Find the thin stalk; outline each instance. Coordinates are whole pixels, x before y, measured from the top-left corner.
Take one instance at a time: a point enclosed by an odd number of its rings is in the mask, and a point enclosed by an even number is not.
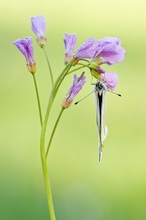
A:
[[[45,157],[47,159],[48,154],[52,141],[54,135],[58,124],[62,115],[63,112],[65,108],[62,108],[59,114],[55,124],[50,138],[46,152]]]
[[[35,88],[37,99],[38,106],[39,112],[40,122],[42,128],[43,123],[41,109],[41,107],[39,95],[37,84],[35,74],[32,74]]]
[[[67,75],[71,73],[79,70],[86,67],[88,68],[89,65],[81,64],[80,63],[77,65],[81,65],[81,66],[70,71],[69,71]]]
[[[41,48],[43,49],[47,62],[50,74],[52,86],[53,88],[54,83],[52,71],[51,67],[47,53],[45,49],[45,47]]]
[[[54,209],[52,196],[50,183],[49,180],[48,172],[47,163],[45,157],[45,152],[43,151],[42,150],[41,155],[42,165],[44,177],[44,179],[47,195],[47,199],[49,211],[50,216],[50,220],[56,220],[55,213]]]

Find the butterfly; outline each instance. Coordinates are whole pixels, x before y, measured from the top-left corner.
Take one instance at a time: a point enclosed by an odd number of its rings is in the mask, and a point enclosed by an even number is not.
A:
[[[99,158],[99,162],[101,162],[103,149],[104,147],[103,142],[107,136],[108,130],[107,126],[106,125],[106,97],[107,91],[110,92],[111,92],[119,96],[121,96],[120,94],[113,92],[113,91],[116,86],[118,82],[118,78],[116,74],[114,73],[108,73],[104,74],[104,76],[105,77],[99,80],[95,83],[90,83],[95,86],[94,90],[82,99],[75,103],[76,104],[77,104],[84,99],[94,92],[95,93],[96,103],[96,119],[98,130],[98,146]]]
[[[99,162],[100,162],[102,158],[102,154],[104,146],[103,147],[103,142],[107,136],[108,130],[107,126],[106,125],[106,114],[105,110],[106,98],[106,93],[108,90],[105,83],[103,81],[99,80],[95,85],[95,89],[96,107],[96,118],[98,130],[98,144]]]
[[[119,96],[122,96],[119,94],[115,93],[108,88],[106,83],[104,81],[100,80],[95,84],[95,90],[94,88],[95,93],[96,103],[96,118],[98,130],[98,148],[99,158],[99,162],[101,162],[103,149],[104,147],[103,142],[107,136],[108,132],[108,129],[106,125],[106,95],[107,91],[111,92]]]

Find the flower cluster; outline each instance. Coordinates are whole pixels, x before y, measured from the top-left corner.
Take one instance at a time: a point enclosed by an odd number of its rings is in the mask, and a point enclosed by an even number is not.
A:
[[[97,64],[101,64],[106,63],[109,65],[116,64],[114,63],[122,62],[125,58],[125,52],[124,48],[122,48],[120,39],[113,37],[108,37],[104,38],[101,40],[95,40],[94,37],[91,37],[84,42],[77,50],[74,54],[73,51],[74,51],[77,39],[77,36],[74,34],[67,34],[66,32],[64,41],[65,45],[65,56],[68,57],[77,59],[78,61],[84,59],[88,58],[93,59],[93,61],[97,62]],[[65,59],[66,63],[67,62],[69,61]]]
[[[66,65],[70,63],[73,66],[77,65],[81,61],[86,60],[89,64],[85,66],[88,67],[92,75],[98,80],[103,80],[107,86],[110,90],[114,90],[118,82],[118,78],[116,73],[107,72],[100,66],[103,64],[112,65],[121,62],[125,59],[125,51],[121,44],[121,40],[115,37],[107,37],[100,40],[97,40],[92,37],[89,38],[74,52],[77,40],[77,34],[71,34],[65,33],[64,43],[65,45],[65,49],[64,62]],[[32,37],[28,37],[23,39],[18,39],[13,42],[26,58],[26,64],[29,71],[34,74],[36,71],[36,63],[34,60],[34,55],[32,43]],[[43,16],[40,15],[35,17],[31,17],[31,27],[36,36],[36,40],[41,48],[44,48],[47,42],[45,35],[46,29],[46,24],[45,20]],[[73,82],[73,86],[74,84],[76,82]],[[70,106],[69,104],[65,106]]]
[[[101,40],[95,40],[94,37],[91,37],[84,42],[77,50],[75,53],[74,51],[77,39],[77,37],[75,34],[71,34],[65,33],[65,37],[64,41],[65,45],[65,59],[64,57],[65,63],[71,62],[75,66],[79,61],[87,59],[90,59],[88,67],[90,69],[91,73],[95,78],[99,80],[100,79],[104,81],[107,85],[107,86],[110,90],[114,90],[118,83],[118,76],[114,73],[110,73],[105,71],[101,66],[103,64],[112,65],[121,62],[125,59],[125,52],[126,52],[122,46],[121,47],[121,43],[120,39],[113,37],[108,37],[104,38]]]

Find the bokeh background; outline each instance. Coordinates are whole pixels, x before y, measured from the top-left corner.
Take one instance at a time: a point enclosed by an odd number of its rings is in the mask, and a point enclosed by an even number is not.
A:
[[[48,41],[47,48],[55,79],[63,68],[64,50],[63,40],[65,32],[78,34],[78,46],[90,36],[101,39],[106,36],[114,36],[120,38],[123,46],[127,52],[125,61],[114,66],[106,67],[106,71],[116,71],[119,76],[119,85],[115,91],[122,94],[122,98],[109,93],[107,101],[107,123],[109,130],[108,136],[106,140],[102,163],[98,164],[97,141],[97,132],[95,112],[94,94],[76,106],[72,105],[64,114],[58,127],[51,148],[48,163],[54,203],[56,212],[57,220],[146,220],[146,116],[146,33],[146,0],[124,0],[120,1],[114,0],[76,0],[72,1],[68,0],[59,1],[29,0],[22,1],[18,0],[7,1],[1,0],[0,7],[1,11],[0,16],[0,142],[0,220],[48,220],[49,218],[39,152],[40,127],[35,92],[32,77],[27,71],[24,58],[12,43],[15,39],[33,35],[34,42],[35,58],[37,65],[37,70],[36,74],[44,115],[51,86],[46,62],[43,52],[35,41],[35,37],[30,28],[30,17],[42,14],[47,22],[47,35]],[[53,127],[55,119],[60,109],[60,104],[72,82],[73,77],[69,76],[65,80],[60,89],[51,114],[50,123],[50,128]],[[76,99],[76,101],[82,98],[93,90],[90,74],[87,70],[87,83]],[[48,127],[47,133],[49,138],[50,131]]]

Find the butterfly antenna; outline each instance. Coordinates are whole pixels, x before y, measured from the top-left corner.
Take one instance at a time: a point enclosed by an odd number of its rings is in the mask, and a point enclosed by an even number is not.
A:
[[[113,92],[114,91],[108,90],[107,91],[112,93],[121,97],[121,94]]]
[[[80,100],[74,103],[76,105],[83,100],[93,93],[95,91],[93,91]]]

